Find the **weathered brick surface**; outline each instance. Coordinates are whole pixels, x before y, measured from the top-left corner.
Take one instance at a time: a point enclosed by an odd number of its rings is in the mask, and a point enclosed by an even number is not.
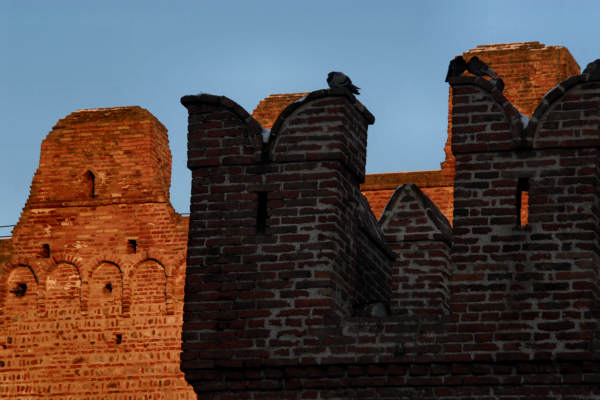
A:
[[[13,250],[12,249],[12,239],[10,238],[3,238],[1,239],[0,240],[0,262],[4,262],[9,261]]]
[[[453,256],[456,271],[452,279],[454,291],[462,300],[452,305],[455,309],[476,316],[478,312],[486,312],[493,318],[507,321],[491,325],[494,336],[505,340],[496,357],[519,359],[557,359],[565,357],[597,360],[598,276],[598,192],[598,151],[587,142],[594,141],[594,135],[581,139],[579,128],[597,118],[579,97],[597,98],[599,86],[578,76],[559,84],[561,97],[548,93],[527,129],[523,128],[510,105],[480,78],[456,78],[453,83],[455,99],[462,98],[455,105],[453,147],[456,159],[454,239]],[[529,181],[529,213],[527,226],[520,226],[521,214],[518,204],[518,185],[521,178]],[[574,119],[580,122],[567,128]],[[565,113],[565,108],[574,110]]]
[[[567,80],[544,99],[526,129],[516,108],[483,78],[461,77],[453,78],[453,152],[456,156],[453,229],[437,207],[414,185],[404,185],[390,199],[377,226],[355,206],[363,201],[358,192],[363,155],[345,152],[351,146],[364,152],[363,131],[350,128],[361,113],[345,95],[338,98],[335,92],[322,91],[283,111],[268,146],[245,151],[244,162],[229,166],[222,158],[215,167],[196,159],[191,166],[194,175],[183,336],[182,368],[201,399],[377,399],[385,398],[464,399],[591,399],[600,397],[600,366],[598,284],[598,152],[596,148],[600,85],[581,76]],[[190,113],[190,137],[209,136],[237,119],[240,153],[260,129],[229,100],[205,97],[183,98]],[[257,196],[252,193],[268,190],[268,220],[266,233],[256,233]],[[356,259],[364,266],[360,277],[369,289],[363,291],[349,268]],[[204,130],[192,121],[222,117],[222,123]],[[303,218],[285,229],[284,216]],[[392,249],[396,257],[390,265],[386,247]],[[303,251],[314,243],[321,252]],[[344,139],[331,132],[345,131]],[[371,286],[378,278],[383,286]]]
[[[571,76],[577,75],[581,72],[579,66],[566,47],[558,46],[547,46],[538,42],[523,42],[519,43],[495,44],[482,45],[461,54],[466,61],[475,55],[491,67],[503,80],[505,84],[503,94],[510,103],[521,113],[530,117],[546,93],[550,91],[554,86]],[[449,87],[448,138],[444,148],[446,158],[442,165],[443,170],[453,173],[455,160],[452,151],[452,106],[457,100],[453,100],[453,88]],[[467,71],[463,75],[471,76]]]
[[[43,142],[39,168],[34,177],[30,196],[11,239],[5,241],[0,272],[0,398],[13,399],[51,398],[88,399],[192,399],[194,395],[179,369],[179,361],[187,229],[187,219],[176,214],[169,203],[170,168],[171,159],[165,128],[149,113],[138,106],[78,111],[59,121]]]
[[[390,199],[379,222],[387,241],[391,246],[397,257],[392,270],[392,306],[392,313],[401,315],[407,313],[411,314],[440,315],[447,314],[449,297],[448,282],[451,271],[450,248],[452,241],[450,224],[428,197],[414,184],[406,184],[397,189]]]
[[[252,365],[272,358],[293,361],[299,356],[326,359],[335,358],[320,346],[321,341],[340,334],[340,321],[354,313],[367,312],[372,304],[380,302],[387,308],[391,284],[389,279],[392,255],[367,204],[360,195],[359,184],[363,180],[366,149],[366,125],[373,122],[371,114],[346,91],[341,89],[314,92],[285,110],[274,125],[269,142],[263,147],[257,139],[260,131],[251,117],[228,99],[205,95],[183,97],[182,102],[189,109],[190,165],[193,176],[186,295],[182,368],[198,391],[205,391],[203,368],[216,365],[239,366]],[[223,157],[213,164],[210,157],[196,158],[194,141],[211,137],[220,138],[216,147],[228,154],[249,154],[232,165]],[[267,192],[267,218],[264,232],[259,231],[257,193]],[[253,150],[246,147],[246,143],[255,143]]]
[[[191,398],[210,399],[594,399],[600,397],[599,281],[598,270],[599,83],[578,76],[561,83],[540,101],[542,85],[554,86],[577,66],[566,52],[532,44],[518,44],[503,50],[539,52],[525,57],[539,102],[526,129],[521,122],[519,94],[503,66],[488,47],[480,56],[506,79],[504,96],[483,79],[462,76],[451,81],[450,116],[454,149],[440,170],[364,176],[367,128],[374,118],[354,97],[342,90],[275,96],[259,105],[252,116],[228,98],[206,95],[184,97],[189,113],[189,165],[193,172],[190,240],[187,219],[174,212],[168,201],[170,158],[165,128],[146,111],[136,107],[77,111],[59,122],[44,142],[30,197],[11,239],[0,240],[0,398],[148,399]],[[273,126],[268,144],[262,143],[262,128]],[[556,69],[543,65],[559,53]]]

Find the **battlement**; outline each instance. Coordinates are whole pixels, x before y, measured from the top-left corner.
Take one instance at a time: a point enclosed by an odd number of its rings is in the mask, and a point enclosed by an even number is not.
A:
[[[355,205],[365,204],[358,190],[362,153],[348,153],[344,140],[362,151],[368,121],[347,99],[311,98],[290,105],[277,120],[262,154],[256,145],[243,165],[192,163],[193,184],[182,367],[199,396],[217,396],[244,387],[237,397],[266,395],[266,387],[279,397],[300,398],[310,392],[314,398],[393,398],[399,394],[429,399],[493,397],[510,386],[517,397],[541,391],[550,398],[564,390],[592,396],[599,391],[586,371],[600,369],[597,339],[598,321],[598,156],[600,84],[581,74],[565,80],[543,97],[530,122],[499,90],[484,78],[465,76],[452,78],[452,153],[455,157],[453,227],[430,199],[413,183],[395,189],[377,222]],[[265,233],[247,229],[262,212],[259,194],[267,188]],[[386,187],[399,178],[382,175],[367,179],[362,190]],[[236,134],[245,138],[259,133],[254,120],[238,112],[250,124]],[[314,197],[315,201],[306,215],[297,201]],[[190,138],[214,135],[190,125]],[[292,228],[283,224],[284,217],[304,216]],[[432,173],[440,183],[446,183],[449,175]],[[294,241],[287,242],[287,229],[293,230]],[[332,149],[333,154],[321,155],[322,148]],[[314,255],[302,250],[319,248]],[[331,128],[346,135],[329,134]],[[276,229],[286,226],[286,236]],[[325,179],[327,191],[319,191]],[[197,118],[190,109],[190,122]],[[337,112],[335,120],[326,113]],[[569,382],[562,378],[569,371]]]
[[[296,329],[296,324],[308,318],[350,315],[352,310],[389,297],[389,265],[392,255],[378,230],[376,221],[359,192],[359,183],[363,180],[366,150],[366,127],[375,119],[348,91],[339,89],[314,91],[284,110],[274,124],[263,146],[261,126],[239,106],[227,98],[208,95],[184,96],[181,101],[189,110],[189,166],[192,171],[192,196],[190,231],[198,233],[190,237],[187,276],[198,282],[217,279],[229,288],[228,281],[237,282],[226,291],[230,294],[223,298],[219,294],[225,287],[188,286],[189,299],[186,316],[205,315],[208,297],[228,308],[244,299],[252,299],[258,289],[267,298],[285,297],[273,303],[300,319],[293,319],[293,325],[285,318],[276,317],[278,329]],[[250,324],[254,316],[232,311],[232,319]],[[251,341],[261,347],[270,342],[262,336]],[[214,318],[210,313],[203,318]]]
[[[483,298],[489,308],[506,307],[506,300],[522,315],[542,316],[542,320],[528,325],[531,329],[562,325],[560,333],[550,332],[543,335],[547,341],[560,343],[570,331],[577,334],[598,323],[593,316],[598,312],[598,183],[598,146],[600,139],[598,110],[600,94],[600,82],[590,81],[585,75],[577,75],[562,82],[545,96],[529,122],[521,118],[515,108],[488,83],[480,78],[460,77],[452,80],[455,104],[453,110],[453,150],[456,156],[454,237],[453,259],[460,274],[453,280],[458,284],[461,280],[481,308]],[[553,310],[560,321],[547,322],[537,309]],[[479,298],[473,294],[483,292]]]
[[[548,92],[558,83],[581,72],[577,63],[567,48],[560,46],[548,46],[535,42],[521,42],[516,43],[483,45],[462,53],[463,59],[468,60],[474,56],[478,56],[496,72],[502,77],[505,87],[502,94],[517,111],[530,118],[543,96]],[[442,165],[442,169],[446,174],[451,176],[454,172],[454,156],[452,152],[452,141],[453,129],[451,117],[453,101],[453,87],[449,88],[448,138],[444,150],[446,154],[446,158]]]

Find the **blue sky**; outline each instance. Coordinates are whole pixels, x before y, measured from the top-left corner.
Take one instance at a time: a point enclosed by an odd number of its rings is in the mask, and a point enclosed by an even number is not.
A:
[[[179,103],[180,96],[202,92],[228,96],[251,112],[261,99],[272,93],[310,91],[326,87],[326,73],[332,70],[345,71],[362,90],[359,99],[377,118],[369,133],[367,173],[437,169],[444,156],[442,148],[446,138],[448,88],[444,80],[449,59],[480,44],[526,41],[567,46],[581,67],[599,57],[600,5],[597,1],[454,1],[338,1],[334,0],[172,1],[52,1],[0,0],[0,194],[0,225],[15,224],[26,201],[31,181],[39,160],[40,143],[58,119],[80,108],[138,105],[150,110],[168,129],[173,159],[171,201],[178,212],[188,212],[190,175],[186,167],[186,111]]]

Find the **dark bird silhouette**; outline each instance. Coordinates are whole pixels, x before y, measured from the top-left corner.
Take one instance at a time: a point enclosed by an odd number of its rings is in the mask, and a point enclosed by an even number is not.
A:
[[[467,64],[462,56],[456,56],[449,64],[448,70],[445,81],[448,82],[450,78],[460,76],[467,68]]]
[[[332,71],[328,74],[327,81],[330,88],[338,88],[340,87],[345,88],[354,94],[359,95],[359,88],[352,84],[352,82],[348,76],[341,72]]]
[[[467,64],[467,68],[469,72],[477,76],[488,76],[494,78],[496,78],[498,74],[491,69],[487,64],[482,61],[476,56],[473,56]]]
[[[587,75],[589,80],[600,80],[600,59],[596,59],[595,61],[589,63],[584,70],[582,74]]]
[[[489,82],[493,85],[501,92],[502,92],[505,86],[503,81],[502,78],[498,77],[499,78],[491,78]]]

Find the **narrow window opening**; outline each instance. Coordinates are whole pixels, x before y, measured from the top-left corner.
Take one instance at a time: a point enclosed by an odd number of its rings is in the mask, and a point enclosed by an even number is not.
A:
[[[257,207],[257,214],[256,229],[257,233],[265,233],[267,227],[268,211],[268,192],[257,192],[257,198],[258,202]]]
[[[517,185],[517,192],[516,203],[517,219],[521,227],[525,227],[528,223],[529,209],[529,178],[519,178]]]
[[[85,175],[87,183],[87,194],[90,198],[94,198],[95,196],[95,176],[91,171],[87,171]]]
[[[130,254],[135,254],[137,250],[137,241],[132,239],[130,240],[128,240],[127,247],[127,252]]]
[[[11,290],[9,291],[12,293],[17,297],[24,297],[26,293],[27,289],[27,284],[25,283],[17,283],[17,285]]]
[[[263,143],[261,155],[261,163],[264,164],[268,164],[269,162],[269,146],[268,141],[267,143]]]
[[[42,246],[41,253],[41,257],[44,258],[50,258],[50,248],[49,244],[43,244]]]
[[[121,344],[122,342],[122,335],[121,333],[117,333],[116,336],[115,340],[116,344]]]

